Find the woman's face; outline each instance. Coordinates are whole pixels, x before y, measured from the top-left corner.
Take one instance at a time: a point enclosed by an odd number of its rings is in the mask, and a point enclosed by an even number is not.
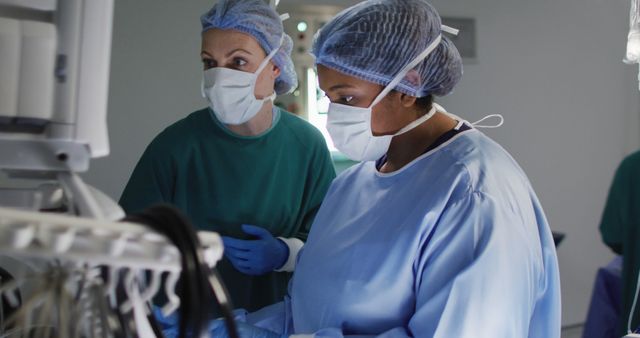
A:
[[[260,65],[266,57],[266,53],[252,36],[241,32],[232,30],[211,29],[204,32],[202,36],[202,48],[201,57],[204,70],[217,67],[223,67],[251,73],[255,73]],[[270,62],[259,75],[257,80],[254,94],[258,99],[262,99],[272,94],[274,90],[275,79],[281,74],[279,68]]]
[[[383,90],[383,86],[349,76],[329,68],[322,65],[317,65],[320,88],[324,91],[331,102],[346,105],[365,108],[369,107],[375,99]],[[411,122],[416,117],[405,112],[412,106],[416,99],[408,100],[406,96],[392,90],[386,97],[372,108],[371,128],[374,135],[376,136],[393,134]]]

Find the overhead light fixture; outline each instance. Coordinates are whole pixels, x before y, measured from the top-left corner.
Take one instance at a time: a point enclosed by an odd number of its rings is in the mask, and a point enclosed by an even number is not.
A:
[[[308,28],[308,24],[306,22],[302,21],[300,21],[297,26],[298,31],[301,32],[306,32],[306,31]]]

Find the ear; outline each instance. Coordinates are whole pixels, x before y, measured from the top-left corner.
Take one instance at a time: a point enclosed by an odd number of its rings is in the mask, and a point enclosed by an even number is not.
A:
[[[417,98],[413,96],[408,95],[403,93],[400,93],[400,102],[402,106],[406,108],[410,108],[413,107],[417,100]]]
[[[280,76],[281,75],[281,71],[279,67],[272,63],[271,62],[272,67],[272,71],[271,73],[274,80]]]

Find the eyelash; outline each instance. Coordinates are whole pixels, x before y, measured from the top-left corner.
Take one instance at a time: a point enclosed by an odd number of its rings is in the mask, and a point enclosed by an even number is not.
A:
[[[352,96],[343,96],[339,98],[339,103],[346,104],[352,104],[354,100],[354,97]]]
[[[234,66],[238,67],[242,67],[246,66],[248,62],[245,59],[241,58],[234,58],[233,60]]]
[[[231,65],[234,68],[241,68],[245,67],[248,63],[249,62],[242,58],[237,57],[232,60]],[[214,68],[218,66],[216,61],[212,59],[203,59],[202,62],[204,66],[205,69],[209,69]]]
[[[205,69],[209,69],[214,68],[218,65],[217,64],[215,61],[216,60],[208,59],[203,59],[202,62],[204,66]]]

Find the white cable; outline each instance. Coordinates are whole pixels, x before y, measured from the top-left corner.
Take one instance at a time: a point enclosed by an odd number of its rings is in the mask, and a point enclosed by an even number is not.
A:
[[[633,316],[637,302],[638,298],[638,294],[640,289],[640,270],[637,278],[637,282],[635,294],[634,299],[631,310],[628,320],[628,334],[631,334],[632,332],[631,328],[631,324]]]
[[[148,228],[139,224],[91,219],[58,214],[41,213],[0,207],[0,255],[7,255],[15,257],[21,261],[34,258],[44,260],[58,259],[67,262],[75,262],[80,264],[103,265],[118,268],[128,268],[167,272],[179,272],[181,268],[179,250],[167,239],[161,236],[153,240]],[[214,233],[199,234],[209,267],[215,265],[223,256],[223,245],[220,236]],[[25,228],[35,235],[24,236]]]

